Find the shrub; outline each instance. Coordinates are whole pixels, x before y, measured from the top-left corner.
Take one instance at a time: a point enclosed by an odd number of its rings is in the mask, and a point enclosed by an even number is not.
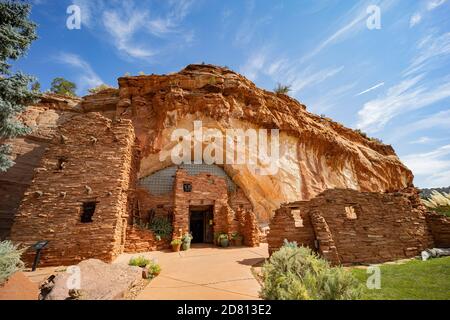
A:
[[[160,265],[154,262],[151,262],[147,267],[149,272],[153,277],[159,275],[160,271],[161,273],[161,269]]]
[[[6,281],[10,276],[16,272],[21,270],[24,268],[24,264],[21,259],[21,256],[26,249],[26,248],[19,249],[18,245],[15,245],[9,240],[0,242],[0,284]]]
[[[95,94],[108,89],[112,89],[113,87],[110,86],[105,84],[101,84],[97,86],[88,90],[89,93],[91,94]]]
[[[149,226],[149,227],[155,234],[155,235],[159,236],[164,239],[165,239],[169,238],[172,234],[172,224],[170,220],[166,217],[154,217],[151,222]]]
[[[279,83],[278,83],[276,88],[274,90],[275,93],[278,94],[283,94],[287,95],[291,90],[291,86],[289,85],[283,85]]]
[[[129,265],[132,266],[144,267],[148,265],[150,262],[150,260],[145,258],[144,256],[140,256],[138,257],[132,257],[129,262]]]
[[[177,238],[175,240],[174,238],[171,242],[172,247],[173,246],[176,245],[181,245],[182,243],[181,239]]]
[[[193,235],[190,233],[185,233],[182,238],[183,239],[181,239],[183,243],[190,243],[193,239]]]
[[[450,217],[450,193],[444,193],[446,192],[441,193],[435,190],[433,190],[430,197],[427,199],[422,199],[422,201],[425,205],[428,208],[436,212],[444,215],[448,217]]]
[[[350,273],[339,267],[330,267],[329,263],[312,252],[309,248],[299,247],[294,243],[285,242],[285,245],[278,251],[274,253],[268,261],[264,264],[262,269],[263,275],[263,285],[260,294],[262,298],[272,300],[337,300],[356,299],[360,297],[361,293],[360,284]]]

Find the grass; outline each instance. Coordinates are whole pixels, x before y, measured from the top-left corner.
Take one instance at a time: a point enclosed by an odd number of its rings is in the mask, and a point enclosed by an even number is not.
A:
[[[370,300],[450,300],[450,257],[441,257],[443,258],[432,259],[427,261],[415,260],[409,261],[403,264],[394,265],[388,264],[381,265],[381,289],[377,290],[368,290],[365,285],[368,275],[365,269],[359,269],[355,268],[351,270],[354,276],[363,283],[365,289],[362,298]]]

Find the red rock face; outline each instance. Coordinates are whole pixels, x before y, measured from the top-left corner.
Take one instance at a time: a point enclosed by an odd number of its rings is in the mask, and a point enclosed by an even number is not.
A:
[[[132,120],[138,144],[142,152],[139,177],[144,177],[173,164],[167,156],[174,144],[169,135],[177,128],[192,129],[194,120],[201,120],[206,128],[219,129],[222,133],[227,129],[280,129],[280,170],[274,176],[263,176],[253,173],[244,165],[224,165],[224,170],[242,190],[250,201],[260,222],[267,222],[273,213],[282,203],[300,200],[309,200],[324,190],[332,188],[346,188],[364,191],[382,192],[402,189],[412,185],[413,175],[400,161],[391,147],[365,138],[356,132],[340,124],[308,112],[305,106],[286,95],[280,95],[260,89],[244,77],[228,69],[207,65],[190,65],[179,73],[119,78],[119,90],[110,89],[79,99],[72,99],[56,96],[45,96],[40,104],[29,108],[23,115],[24,120],[34,128],[32,136],[34,145],[22,145],[23,139],[12,141],[18,159],[17,164],[8,174],[0,174],[0,186],[21,183],[21,187],[12,192],[0,191],[0,211],[3,219],[7,214],[10,219],[30,182],[42,154],[37,148],[44,149],[61,125],[80,113],[97,112],[110,119],[128,118]],[[20,160],[29,157],[33,161],[26,161],[26,170]],[[15,201],[6,203],[6,194]]]
[[[143,151],[140,176],[144,177],[171,164],[167,159],[161,161],[161,155],[167,154],[174,145],[169,136],[175,128],[186,128],[192,130],[194,120],[202,120],[204,127],[224,130],[232,128],[245,129],[249,128],[280,129],[280,171],[271,177],[252,174],[245,166],[235,165],[224,165],[225,170],[246,194],[254,206],[259,220],[267,221],[273,210],[284,202],[310,199],[324,190],[332,188],[347,188],[356,190],[381,192],[401,189],[412,185],[413,175],[400,161],[391,147],[365,138],[358,133],[330,119],[322,118],[307,111],[304,105],[285,95],[280,95],[260,89],[247,79],[227,69],[208,65],[191,65],[178,73],[167,75],[155,75],[120,78],[119,83],[120,88],[117,114],[132,119],[135,127],[137,137]]]

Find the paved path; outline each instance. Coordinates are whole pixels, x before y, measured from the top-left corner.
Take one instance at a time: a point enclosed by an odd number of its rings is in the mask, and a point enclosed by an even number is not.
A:
[[[224,249],[205,245],[195,245],[188,251],[183,251],[178,253],[157,251],[141,254],[123,254],[113,263],[127,263],[132,256],[143,255],[152,259],[156,259],[162,268],[161,274],[153,280],[139,295],[136,299],[143,300],[175,300],[182,299],[195,300],[236,299],[258,299],[259,284],[251,272],[251,266],[263,260],[268,256],[267,244],[261,244],[259,248],[237,247],[232,247]]]

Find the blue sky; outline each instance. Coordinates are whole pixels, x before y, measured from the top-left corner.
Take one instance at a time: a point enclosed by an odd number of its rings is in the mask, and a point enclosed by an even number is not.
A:
[[[395,0],[365,1],[333,0],[326,1],[310,0],[297,1],[251,0],[192,0],[117,1],[113,0],[33,0],[32,19],[39,24],[39,39],[32,46],[27,56],[16,63],[16,68],[37,76],[45,91],[54,77],[62,76],[77,83],[79,95],[85,94],[87,89],[101,83],[116,86],[118,77],[128,73],[136,75],[140,72],[161,74],[178,71],[188,64],[204,62],[225,66],[243,74],[261,87],[270,90],[274,88],[277,82],[292,85],[291,95],[306,105],[311,112],[323,114],[352,128],[359,128],[393,146],[400,157],[413,171],[417,187],[450,186],[450,0]],[[66,27],[67,7],[76,3],[81,9],[82,26],[80,30],[70,30]],[[369,29],[366,22],[370,15],[366,9],[373,4],[380,8],[381,29]]]

